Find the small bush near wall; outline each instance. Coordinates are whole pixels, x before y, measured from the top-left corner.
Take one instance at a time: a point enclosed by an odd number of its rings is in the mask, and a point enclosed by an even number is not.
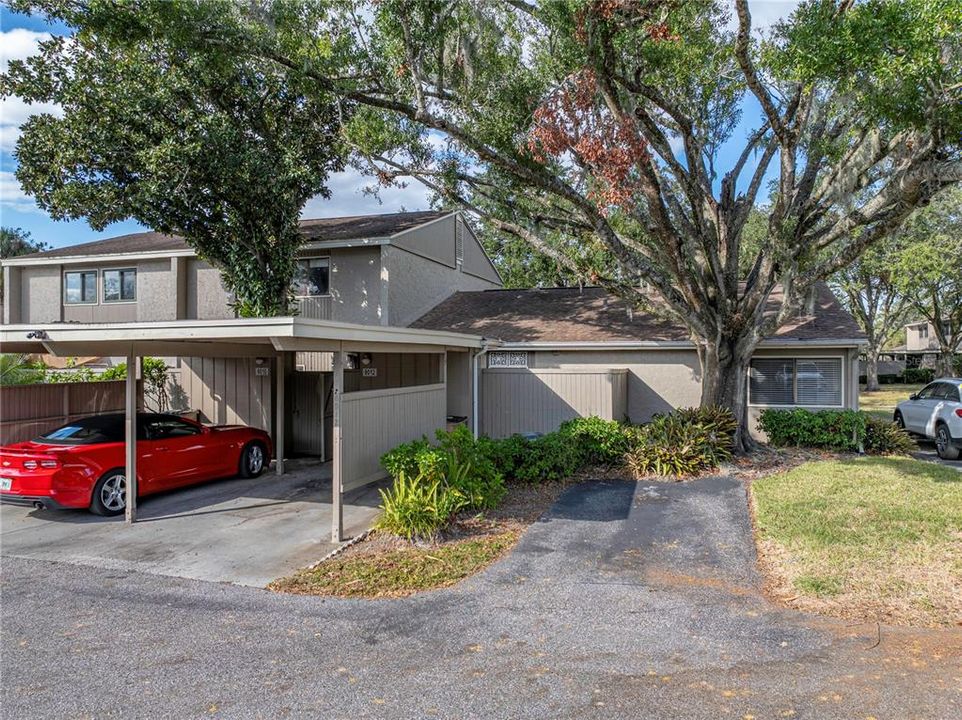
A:
[[[567,438],[578,448],[582,463],[608,465],[620,462],[629,446],[629,437],[623,424],[612,420],[607,420],[597,417],[577,418],[567,421],[560,426],[558,433]]]
[[[934,380],[934,370],[930,368],[906,368],[903,373],[903,382],[907,384],[926,384]]]
[[[636,478],[651,475],[682,477],[699,473],[717,468],[720,463],[731,459],[733,438],[737,424],[731,413],[725,409],[708,407],[683,409],[667,415],[657,416],[650,424],[634,429],[632,446],[625,455],[625,461]]]
[[[380,491],[383,511],[377,522],[377,527],[395,535],[411,540],[435,538],[455,514],[467,505],[467,499],[459,490],[446,483],[442,477],[431,477],[424,473],[409,475],[402,470],[395,478],[390,489]]]
[[[917,444],[906,431],[890,420],[884,420],[870,416],[866,416],[866,435],[864,443],[864,449],[866,453],[874,455],[906,455],[918,448]]]
[[[762,410],[758,424],[768,437],[770,444],[778,446],[797,446],[847,451],[858,451],[863,447],[866,431],[866,417],[863,413],[853,410],[828,410],[815,412],[803,409],[769,409]]]

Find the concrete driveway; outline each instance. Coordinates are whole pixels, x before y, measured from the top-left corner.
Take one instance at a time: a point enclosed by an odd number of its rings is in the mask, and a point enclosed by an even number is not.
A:
[[[332,513],[330,464],[295,462],[291,471],[280,477],[266,471],[260,478],[222,480],[141,500],[136,524],[127,527],[121,518],[104,518],[82,511],[41,511],[7,505],[0,506],[0,552],[4,558],[57,561],[111,570],[130,570],[154,574],[262,587],[273,580],[317,560],[338,546],[330,542]],[[368,530],[377,514],[378,497],[376,487],[371,486],[346,497],[344,514],[346,536]]]
[[[935,719],[962,717],[960,628],[940,631],[900,629],[817,618],[771,606],[761,595],[755,568],[743,485],[723,477],[682,484],[589,483],[569,489],[542,521],[531,527],[510,556],[457,587],[398,601],[354,601],[280,595],[257,589],[18,559],[3,563],[2,645],[4,717],[247,718],[656,718]]]

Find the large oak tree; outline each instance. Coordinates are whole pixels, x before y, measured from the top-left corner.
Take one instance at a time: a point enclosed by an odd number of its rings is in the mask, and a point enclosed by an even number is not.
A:
[[[332,94],[355,112],[343,129],[357,160],[386,183],[413,177],[481,217],[488,227],[523,240],[578,275],[686,324],[702,364],[702,403],[730,406],[741,422],[738,443],[747,448],[746,389],[749,359],[760,341],[801,311],[813,286],[853,261],[941,188],[962,179],[959,144],[962,128],[960,28],[962,7],[956,0],[810,0],[764,38],[753,30],[747,0],[735,0],[733,15],[713,0],[323,0],[217,5],[220,11],[198,23],[188,10],[193,3],[140,1],[121,4],[92,2],[86,7],[105,33],[155,42],[157,37],[212,58],[250,58],[271,63],[294,86],[322,98]],[[746,243],[745,227],[762,194],[767,204],[763,230]],[[752,131],[741,137],[741,112],[749,113]],[[723,149],[735,144],[734,161],[722,166]],[[599,263],[585,246],[605,249]]]
[[[291,284],[297,251],[303,242],[297,227],[303,204],[316,194],[326,195],[328,174],[342,168],[344,155],[339,139],[339,108],[312,84],[306,92],[271,61],[232,52],[214,53],[190,48],[173,37],[144,28],[146,34],[114,32],[121,13],[110,15],[115,3],[53,2],[13,3],[16,8],[44,13],[71,26],[71,34],[41,43],[39,53],[24,61],[12,61],[0,89],[30,102],[57,103],[63,115],[36,114],[25,123],[15,151],[19,165],[15,174],[23,187],[53,218],[85,218],[96,230],[130,217],[155,230],[181,235],[204,258],[217,267],[240,315],[284,315],[292,313]],[[219,3],[185,3],[178,6],[181,22],[201,28],[218,20]]]

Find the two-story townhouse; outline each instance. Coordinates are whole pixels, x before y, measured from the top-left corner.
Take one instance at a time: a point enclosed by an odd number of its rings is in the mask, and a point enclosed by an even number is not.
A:
[[[405,327],[455,292],[501,288],[501,278],[471,230],[458,213],[431,211],[303,220],[299,226],[304,238],[293,288],[299,317],[365,325]],[[13,258],[3,262],[6,296],[3,311],[4,325],[131,323],[189,320],[227,320],[235,318],[231,297],[222,284],[219,271],[200,258],[181,238],[153,232],[142,232]],[[271,370],[274,361],[266,358],[170,357],[172,384],[170,395],[174,410],[194,410],[202,420],[221,423],[239,422],[270,429],[273,421]],[[292,352],[283,371],[288,377],[287,404],[291,430],[288,453],[329,456],[333,431],[332,352]],[[347,390],[364,390],[403,384],[424,384],[441,378],[440,356],[429,353],[370,353],[350,357],[345,379]],[[453,385],[448,409],[462,417],[470,414],[469,397]],[[465,354],[451,356],[445,370],[467,382],[468,365]]]

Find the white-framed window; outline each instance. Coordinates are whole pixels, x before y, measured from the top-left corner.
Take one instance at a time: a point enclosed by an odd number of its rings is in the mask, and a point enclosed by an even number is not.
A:
[[[129,268],[125,269],[106,269],[102,271],[103,283],[103,303],[132,302],[136,301],[137,276],[136,269]]]
[[[296,297],[315,297],[328,295],[330,291],[330,260],[327,256],[322,258],[305,258],[297,261],[297,267],[293,281],[293,292]]]
[[[756,358],[751,361],[749,373],[749,401],[750,405],[773,406],[804,406],[843,407],[843,358]]]
[[[494,351],[487,354],[488,362],[488,368],[528,368],[528,353],[525,351]]]
[[[80,271],[72,271],[64,273],[64,303],[69,305],[82,304],[94,304],[98,303],[97,292],[97,280],[98,272],[94,270],[84,270]]]

